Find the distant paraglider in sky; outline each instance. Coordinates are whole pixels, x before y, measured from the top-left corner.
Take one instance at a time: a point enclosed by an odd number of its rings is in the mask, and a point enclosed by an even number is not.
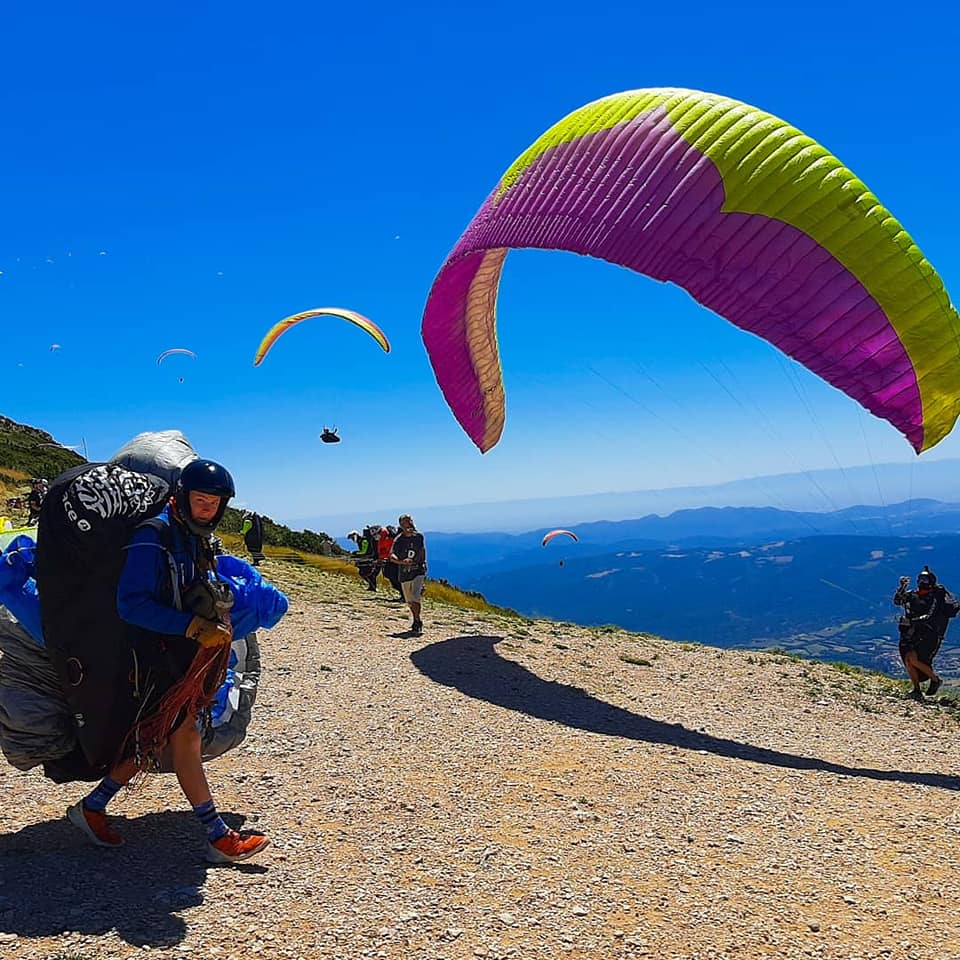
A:
[[[504,427],[505,399],[496,332],[496,304],[502,268],[510,248],[562,249],[599,258],[684,288],[695,300],[735,325],[760,336],[900,431],[918,453],[930,449],[951,431],[960,412],[960,318],[935,270],[897,221],[841,162],[808,136],[769,113],[717,94],[655,87],[612,95],[579,108],[544,133],[508,168],[448,256],[435,279],[422,318],[422,336],[439,385],[456,419],[482,453],[496,445]]]
[[[381,347],[385,352],[390,353],[390,344],[382,330],[372,321],[360,314],[353,311],[334,307],[325,307],[305,311],[286,317],[278,322],[266,333],[257,350],[254,359],[254,366],[259,366],[276,341],[285,331],[307,319],[322,316],[339,317],[355,325],[369,334]]]
[[[49,348],[50,352],[56,352],[62,349],[60,343],[52,343]]]
[[[579,542],[576,534],[569,530],[565,529],[555,529],[545,534],[541,542],[541,546],[545,547],[555,538],[562,535],[569,537],[575,542]],[[560,568],[564,566],[564,560],[560,558],[559,563]]]
[[[551,540],[560,535],[565,535],[571,538],[574,542],[578,542],[578,537],[572,531],[564,529],[554,529],[543,536],[541,544],[544,548]]]
[[[338,435],[336,426],[331,428],[325,427],[319,437],[323,443],[337,443],[341,442],[341,437]]]
[[[158,365],[162,364],[163,360],[172,355],[183,355],[188,356],[195,360],[198,356],[192,351],[185,348],[172,348],[162,352],[157,358],[157,363]]]

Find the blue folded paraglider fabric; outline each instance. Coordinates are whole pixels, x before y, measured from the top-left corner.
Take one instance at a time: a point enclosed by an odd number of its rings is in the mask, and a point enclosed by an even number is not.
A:
[[[12,540],[0,556],[0,605],[6,608],[37,643],[43,645],[43,638],[34,564],[36,544],[28,535],[20,535]]]
[[[261,575],[252,565],[234,555],[224,554],[217,557],[217,574],[229,583],[234,596],[234,604],[231,610],[231,623],[235,637],[244,636],[258,629],[269,629],[276,625],[288,609],[288,600],[284,593],[273,585],[264,581]]]

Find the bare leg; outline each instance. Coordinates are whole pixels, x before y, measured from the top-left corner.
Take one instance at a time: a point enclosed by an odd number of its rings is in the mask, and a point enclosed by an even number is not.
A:
[[[931,680],[935,679],[937,675],[933,669],[918,658],[915,651],[912,650],[907,653],[906,662],[907,670],[911,675],[911,679],[914,679],[914,673],[918,677],[914,681],[915,685],[919,685],[925,679]],[[911,673],[911,667],[914,672]]]
[[[902,659],[905,669],[912,684],[914,694],[922,693],[920,686],[921,680],[921,676],[914,666],[914,653],[911,651],[902,657]]]
[[[129,759],[122,762],[110,771],[109,776],[114,782],[125,785],[132,779],[137,772],[138,768],[136,763],[133,759]]]
[[[184,795],[193,807],[209,802],[212,798],[201,760],[201,733],[197,727],[195,714],[190,714],[170,737],[170,745],[174,770]]]

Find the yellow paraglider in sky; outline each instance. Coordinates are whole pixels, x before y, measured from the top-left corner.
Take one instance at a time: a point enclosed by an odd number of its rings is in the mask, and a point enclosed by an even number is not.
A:
[[[254,357],[254,366],[259,366],[275,342],[285,331],[307,319],[320,316],[332,316],[341,318],[357,326],[373,337],[385,352],[390,353],[390,344],[382,330],[372,321],[359,313],[345,309],[333,307],[325,307],[304,311],[284,318],[271,327],[261,342]]]

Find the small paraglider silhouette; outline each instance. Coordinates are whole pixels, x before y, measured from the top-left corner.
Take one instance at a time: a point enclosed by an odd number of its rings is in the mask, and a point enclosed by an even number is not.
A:
[[[61,349],[61,345],[58,343],[52,343],[49,348],[50,352],[56,352]]]
[[[322,433],[320,435],[320,440],[324,443],[338,443],[342,441],[338,434],[336,426],[329,428],[325,426]]]
[[[574,532],[564,529],[555,529],[544,535],[541,544],[542,547],[546,547],[551,540],[560,535],[565,535],[572,539],[574,542],[578,542],[578,538]],[[559,563],[560,568],[564,566],[564,560],[560,558]]]
[[[185,348],[174,348],[163,351],[158,357],[157,362],[158,366],[161,365],[166,358],[172,355],[184,355],[196,360],[197,356],[193,351]],[[182,384],[184,381],[184,377],[179,377],[178,382]]]

